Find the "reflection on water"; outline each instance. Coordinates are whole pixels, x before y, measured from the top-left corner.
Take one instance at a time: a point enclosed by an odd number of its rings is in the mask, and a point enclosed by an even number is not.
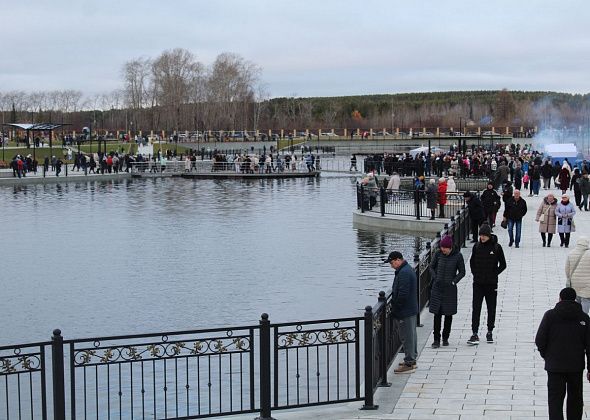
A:
[[[388,252],[399,248],[410,261],[415,251],[423,248],[427,239],[387,232],[353,229],[352,212],[355,206],[355,178],[324,177],[315,179],[257,180],[253,181],[154,179],[16,186],[0,189],[0,210],[3,215],[3,300],[0,315],[6,322],[0,333],[0,344],[47,339],[54,328],[61,328],[66,338],[99,335],[122,334],[257,323],[261,312],[269,312],[272,322],[360,315],[365,305],[375,303],[377,293],[390,287],[394,271],[381,261]]]

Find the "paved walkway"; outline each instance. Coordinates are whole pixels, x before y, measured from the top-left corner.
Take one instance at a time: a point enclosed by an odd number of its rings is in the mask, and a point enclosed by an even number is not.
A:
[[[494,231],[505,251],[508,269],[499,278],[497,319],[494,344],[485,343],[485,336],[487,313],[483,305],[480,332],[481,345],[473,347],[465,344],[471,334],[471,313],[472,279],[470,271],[459,284],[459,302],[458,313],[454,318],[449,348],[431,349],[432,333],[418,360],[418,369],[408,380],[393,411],[365,415],[358,418],[375,419],[470,419],[488,418],[507,419],[547,418],[546,374],[543,361],[533,344],[536,330],[545,311],[556,304],[559,292],[565,285],[564,265],[569,249],[559,247],[559,237],[554,237],[552,248],[543,248],[534,218],[542,197],[525,197],[529,210],[524,219],[521,248],[508,248],[508,232],[498,226]],[[577,232],[573,233],[570,248],[574,247],[578,237],[582,235],[590,236],[590,212],[581,211],[575,217]],[[590,385],[585,384],[584,401],[590,401]],[[432,329],[432,316],[424,319],[425,328]],[[471,253],[470,247],[462,251],[467,263]],[[584,418],[590,418],[590,406],[586,405]],[[553,190],[557,198],[561,193]],[[378,392],[389,392],[385,389]]]
[[[548,419],[547,407],[546,374],[543,361],[536,349],[534,339],[538,326],[545,311],[553,307],[558,300],[559,291],[565,286],[564,266],[567,255],[579,236],[590,236],[590,212],[578,212],[575,218],[577,232],[573,233],[569,249],[559,247],[559,237],[555,235],[551,248],[543,248],[535,217],[537,208],[548,191],[542,191],[539,197],[524,196],[528,206],[528,212],[523,221],[521,248],[508,248],[508,232],[499,226],[493,230],[504,249],[508,268],[500,275],[494,344],[485,343],[487,312],[483,304],[479,339],[484,339],[478,347],[465,344],[471,334],[471,313],[472,281],[468,261],[471,254],[471,244],[463,250],[467,272],[466,276],[458,285],[459,300],[458,313],[454,318],[449,348],[431,349],[433,317],[426,311],[422,314],[423,328],[418,328],[419,346],[426,344],[418,359],[418,370],[410,375],[394,375],[391,368],[387,379],[394,384],[389,388],[380,388],[374,396],[379,409],[374,411],[359,411],[362,402],[314,408],[272,412],[277,419],[441,419],[465,420],[472,419]],[[584,396],[585,402],[590,402],[590,385],[586,383]],[[586,406],[583,418],[590,418],[590,405]],[[560,191],[552,190],[556,197],[560,197]],[[394,364],[403,358],[403,353]]]

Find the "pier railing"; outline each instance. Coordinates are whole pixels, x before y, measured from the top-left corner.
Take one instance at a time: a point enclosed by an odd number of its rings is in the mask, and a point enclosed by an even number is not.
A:
[[[387,373],[402,345],[396,320],[392,315],[391,290],[380,292],[375,305],[366,307],[363,316],[345,318],[314,320],[272,324],[267,314],[262,314],[259,324],[234,327],[64,340],[60,330],[55,330],[50,341],[0,347],[0,419],[70,419],[118,417],[183,419],[259,412],[261,419],[270,419],[272,410],[357,401],[363,401],[362,409],[375,409],[374,394],[378,387],[387,386]],[[470,224],[468,211],[462,206],[421,254],[414,255],[412,261],[418,282],[417,294],[420,310],[424,309],[430,297],[430,264],[442,235],[451,235],[457,248],[465,246]]]

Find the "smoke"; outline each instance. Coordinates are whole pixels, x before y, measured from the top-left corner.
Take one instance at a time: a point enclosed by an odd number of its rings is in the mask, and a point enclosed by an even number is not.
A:
[[[537,132],[533,139],[533,149],[540,151],[544,151],[546,145],[552,144],[556,144],[572,143],[576,145],[578,151],[586,155],[588,151],[590,135],[588,121],[583,125],[579,123],[575,123],[571,122],[571,118],[568,118],[563,114],[569,110],[564,110],[556,104],[552,96],[548,95],[535,103],[532,109],[533,114],[532,119],[538,121]]]

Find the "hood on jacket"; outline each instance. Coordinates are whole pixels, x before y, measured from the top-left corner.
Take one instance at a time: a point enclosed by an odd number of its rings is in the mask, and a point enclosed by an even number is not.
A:
[[[583,313],[581,305],[575,301],[565,300],[557,303],[555,307],[555,312],[558,317],[565,320],[575,320],[580,318]]]

